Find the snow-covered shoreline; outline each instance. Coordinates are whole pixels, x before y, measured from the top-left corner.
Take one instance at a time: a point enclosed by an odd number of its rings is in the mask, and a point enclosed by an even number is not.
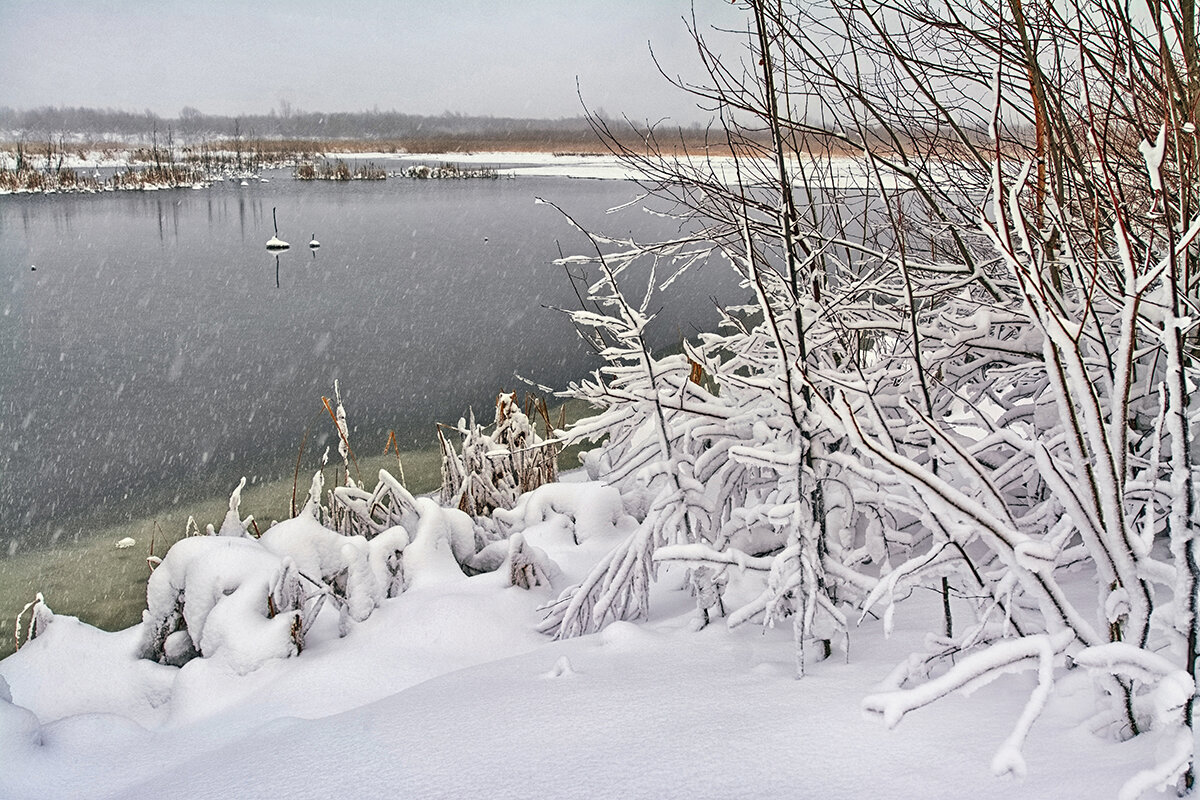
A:
[[[580,469],[523,494],[485,520],[410,494],[384,471],[374,496],[350,484],[325,494],[322,473],[315,473],[303,512],[254,536],[242,515],[239,485],[219,530],[186,538],[168,552],[150,578],[142,623],[110,634],[41,606],[31,610],[37,635],[0,664],[0,763],[0,796],[14,800],[68,798],[274,798],[334,792],[356,797],[596,797],[697,798],[767,797],[793,786],[827,798],[1091,798],[1110,795],[1164,743],[1153,732],[1121,745],[1086,732],[1096,696],[1086,669],[1062,677],[1026,747],[1030,775],[1016,782],[994,778],[987,766],[1037,680],[1025,673],[1005,677],[965,698],[948,697],[906,720],[899,736],[864,711],[870,686],[886,689],[897,662],[923,645],[925,621],[941,604],[933,594],[910,599],[897,614],[869,615],[825,657],[810,649],[803,682],[796,679],[796,647],[790,626],[703,624],[694,569],[664,558],[646,591],[648,618],[635,624],[617,617],[589,636],[551,638],[562,601],[643,531],[644,497],[587,477],[603,463],[593,454]],[[728,571],[720,592],[727,609],[746,607],[761,591],[764,573],[749,561]],[[349,535],[334,505],[340,498],[376,535]],[[496,416],[520,435],[529,421],[512,409]],[[498,432],[476,443],[490,454],[502,441]],[[965,613],[970,599],[952,600]]]
[[[1032,679],[1013,675],[964,699],[949,699],[905,721],[902,736],[860,714],[861,688],[880,682],[900,655],[921,645],[922,613],[901,613],[891,639],[884,640],[881,621],[868,619],[856,635],[854,652],[813,663],[805,681],[794,680],[791,634],[784,629],[714,625],[698,632],[682,568],[664,569],[652,590],[652,620],[639,626],[617,621],[593,636],[557,642],[536,632],[540,606],[557,596],[558,584],[526,590],[509,584],[505,569],[468,577],[449,568],[453,561],[434,532],[411,567],[427,577],[339,638],[330,619],[298,658],[269,659],[252,670],[218,654],[171,668],[137,656],[144,626],[107,634],[67,617],[56,617],[39,637],[0,664],[0,795],[9,798],[301,797],[330,791],[353,797],[580,797],[713,798],[774,796],[783,787],[804,786],[811,796],[833,798],[1089,798],[1112,795],[1123,779],[1152,756],[1150,736],[1117,746],[1079,730],[1091,709],[1090,683],[1084,674],[1064,683],[1029,742],[1030,776],[1021,782],[996,779],[986,766],[1002,735],[977,719],[995,719],[1001,729],[1015,720]],[[535,491],[522,505],[523,536],[562,566],[568,583],[620,532],[620,515],[587,513],[613,501],[614,491],[596,484],[568,482]],[[754,590],[752,578],[733,576],[731,598]]]
[[[356,158],[391,158],[410,162],[433,163],[450,163],[480,167],[487,166],[498,167],[505,175],[583,179],[629,180],[644,177],[612,155],[558,155],[551,153],[505,152],[473,152],[469,153],[428,153],[355,155]]]
[[[614,157],[590,156],[555,156],[550,154],[506,153],[421,153],[407,154],[367,153],[328,153],[327,160],[344,160],[356,163],[371,161],[390,171],[401,167],[451,164],[479,169],[495,168],[506,177],[555,177],[581,179],[631,180],[643,176],[623,165]],[[110,176],[122,170],[132,172],[150,165],[129,161],[129,154],[103,156],[97,153],[81,157],[77,155],[63,158],[61,170],[82,173],[87,186],[76,185],[72,174],[72,185],[60,185],[55,181],[47,188],[11,188],[0,185],[0,195],[97,193],[124,189],[151,190],[178,188],[204,189],[215,182],[228,179],[236,181],[258,176],[258,170],[252,175],[239,174],[230,178],[216,173],[192,180],[169,183],[150,181],[136,185],[108,186],[100,176],[102,170]],[[11,169],[12,157],[0,153],[0,169]]]
[[[646,180],[654,177],[615,155],[599,154],[505,151],[407,153],[387,152],[331,152],[317,155],[317,159],[342,160],[356,163],[370,161],[389,171],[400,166],[453,164],[462,167],[495,169],[504,177],[549,177],[573,179],[616,180]],[[132,151],[112,152],[95,151],[83,154],[64,155],[61,165],[63,169],[93,173],[150,166],[144,162],[132,160]],[[847,156],[813,161],[825,181],[831,180],[839,186],[865,186],[868,177],[863,160]],[[702,158],[720,180],[730,182],[737,177],[733,159],[726,155]],[[193,181],[183,185],[163,185],[129,186],[134,189],[203,188],[222,177],[214,174],[205,181]],[[12,169],[15,163],[13,154],[0,151],[0,169]],[[39,190],[14,191],[0,187],[0,194],[42,194]],[[213,156],[233,158],[234,152],[213,152]],[[240,172],[234,179],[240,180],[244,177]],[[59,191],[50,193],[69,193],[68,189]]]

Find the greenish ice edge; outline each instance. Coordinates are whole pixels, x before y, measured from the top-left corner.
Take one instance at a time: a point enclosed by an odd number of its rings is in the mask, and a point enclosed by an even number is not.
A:
[[[40,592],[53,613],[68,615],[105,630],[117,631],[138,623],[146,603],[146,584],[150,571],[147,559],[151,554],[162,557],[173,543],[184,537],[189,516],[194,518],[201,532],[210,524],[218,530],[229,508],[227,494],[179,504],[123,522],[106,524],[47,546],[19,549],[10,555],[0,554],[0,659],[15,651],[15,617]],[[293,492],[292,478],[247,485],[242,492],[240,516],[251,516],[264,532],[274,520],[289,519]],[[440,488],[440,448],[403,451],[400,457],[406,487],[415,495],[430,493]],[[373,490],[380,468],[401,477],[395,454],[358,458],[358,469],[365,487]],[[302,470],[295,486],[297,507],[303,505],[311,483],[313,472]],[[559,457],[560,470],[578,467],[578,446],[563,451]],[[327,487],[342,479],[343,465],[332,462],[324,469]],[[586,415],[586,403],[567,402],[568,424]],[[128,537],[137,542],[131,547],[118,549],[115,543]],[[550,415],[558,423],[557,409]]]

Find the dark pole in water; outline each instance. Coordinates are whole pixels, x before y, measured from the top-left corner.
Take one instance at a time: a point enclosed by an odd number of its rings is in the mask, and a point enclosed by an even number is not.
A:
[[[277,210],[274,206],[272,209],[272,216],[274,231],[274,235],[267,241],[266,246],[269,251],[287,250],[291,246],[287,243],[278,238],[277,214]]]

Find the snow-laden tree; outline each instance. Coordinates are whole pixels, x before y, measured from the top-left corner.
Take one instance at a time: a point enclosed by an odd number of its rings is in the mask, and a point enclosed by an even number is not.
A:
[[[1194,9],[1186,2],[1054,4],[828,0],[816,3],[752,1],[747,7],[744,56],[721,55],[694,31],[708,83],[686,86],[722,120],[704,156],[674,156],[652,135],[633,150],[597,119],[597,132],[644,176],[646,192],[669,203],[689,235],[653,246],[589,234],[586,255],[566,260],[591,270],[591,288],[574,320],[601,349],[606,365],[572,391],[601,410],[572,431],[576,439],[607,439],[590,466],[643,498],[640,530],[550,610],[550,627],[563,637],[595,630],[608,620],[643,616],[656,563],[688,563],[701,609],[714,608],[711,580],[731,568],[763,574],[759,599],[730,611],[729,622],[792,620],[801,675],[812,641],[826,652],[852,619],[881,611],[886,628],[913,587],[926,586],[942,596],[928,651],[909,656],[865,707],[894,725],[909,711],[1014,670],[1035,670],[1038,684],[992,764],[997,772],[1022,772],[1021,743],[1064,670],[1089,669],[1109,706],[1114,737],[1157,731],[1160,760],[1125,786],[1124,797],[1157,786],[1193,787],[1192,727],[1198,645],[1195,462],[1196,310],[1198,287],[1200,55]],[[742,305],[725,308],[721,325],[671,356],[652,353],[643,334],[652,308],[671,301],[671,284],[696,264],[718,261],[736,269],[746,295]]]

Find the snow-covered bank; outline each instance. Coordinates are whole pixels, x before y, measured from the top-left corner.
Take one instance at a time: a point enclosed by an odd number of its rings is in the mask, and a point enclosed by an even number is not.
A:
[[[408,166],[432,166],[452,164],[461,168],[494,169],[506,177],[556,177],[576,179],[630,180],[647,180],[655,177],[636,165],[611,154],[591,153],[549,153],[489,151],[485,152],[401,153],[391,152],[331,152],[323,154],[325,158],[357,163],[372,162],[389,171]],[[816,183],[843,186],[866,186],[871,178],[863,159],[851,157],[813,159],[810,167],[794,161],[796,168],[805,170]],[[132,161],[133,153],[105,151],[66,155],[60,165],[65,170],[107,172],[145,163]],[[726,156],[696,156],[692,158],[703,169],[709,169],[721,181],[732,184],[737,177],[733,159]],[[0,152],[0,169],[10,169],[15,162],[14,156]],[[209,155],[215,158],[234,159],[234,153],[215,151]],[[271,167],[285,166],[284,161],[267,165]],[[218,180],[221,176],[214,174],[208,180]],[[0,193],[9,193],[0,187]]]
[[[76,716],[45,727],[41,752],[23,757],[1,782],[11,797],[214,798],[312,797],[328,792],[344,797],[749,798],[778,796],[789,787],[804,786],[806,796],[849,800],[883,798],[1106,798],[1147,754],[1148,742],[1109,745],[1076,728],[1080,709],[1062,697],[1031,743],[1031,776],[1020,782],[996,779],[985,768],[997,736],[981,718],[1011,719],[1019,710],[1003,687],[993,687],[907,722],[904,736],[862,718],[853,685],[880,675],[881,664],[864,654],[849,666],[830,661],[802,683],[791,679],[786,644],[779,636],[681,630],[677,619],[645,630],[621,623],[592,638],[539,646],[513,656],[511,648],[492,650],[492,660],[477,664],[451,642],[439,644],[444,673],[420,682],[414,665],[431,652],[420,640],[437,631],[393,625],[388,664],[347,640],[346,652],[300,673],[272,670],[242,684],[228,675],[178,676],[173,703],[214,694],[232,706],[146,730],[117,717]],[[389,694],[357,708],[366,686]],[[408,617],[416,621],[435,608],[412,605]],[[348,710],[325,717],[334,705]],[[419,642],[405,648],[404,634]],[[501,630],[519,634],[509,622]]]
[[[643,177],[640,173],[611,155],[584,154],[557,155],[549,153],[508,152],[481,152],[477,153],[413,153],[400,156],[383,154],[374,157],[388,157],[424,163],[452,163],[464,166],[483,167],[499,167],[504,175],[627,180]]]
[[[1028,744],[1029,778],[1017,782],[993,778],[987,765],[1017,717],[1034,679],[1016,675],[914,714],[894,733],[859,712],[864,687],[878,684],[904,654],[920,647],[923,612],[906,606],[889,641],[873,618],[855,632],[853,652],[810,664],[808,678],[794,680],[791,631],[748,625],[731,631],[719,623],[699,631],[682,568],[663,568],[651,594],[652,619],[644,625],[614,622],[597,635],[556,642],[536,632],[540,607],[581,576],[635,523],[613,506],[615,491],[592,483],[564,483],[534,491],[507,518],[562,571],[552,584],[525,589],[511,585],[507,568],[468,578],[428,547],[409,564],[410,587],[338,638],[334,610],[327,608],[299,657],[265,659],[254,670],[218,652],[173,668],[139,657],[144,628],[106,634],[67,617],[56,617],[40,636],[0,664],[12,704],[0,693],[0,794],[7,798],[280,798],[336,794],[355,797],[766,797],[803,786],[808,796],[830,798],[1085,798],[1113,796],[1123,780],[1153,758],[1154,733],[1119,745],[1088,733],[1094,702],[1089,678],[1080,672],[1063,680]],[[726,596],[736,604],[757,591],[758,577],[749,572],[733,575]]]
[[[137,515],[128,521],[100,524],[84,515],[71,518],[63,527],[78,534],[60,538],[47,548],[27,549],[13,544],[0,557],[0,660],[13,652],[12,630],[17,612],[41,590],[56,612],[78,617],[103,630],[119,630],[137,623],[146,604],[147,556],[161,555],[185,533],[188,518],[218,521],[228,502],[227,491],[223,496],[201,494],[174,505],[163,499],[161,506],[139,499]],[[287,516],[293,487],[291,476],[275,481],[252,481],[243,492],[246,506],[264,526]],[[415,493],[432,492],[439,484],[440,456],[435,448],[403,451],[402,462],[409,488]],[[368,474],[396,466],[396,457],[364,456],[359,464]],[[114,544],[124,539],[134,539],[134,546],[119,549]],[[281,474],[290,470],[295,458],[279,466]]]
[[[454,163],[460,165],[498,167],[505,175],[618,180],[646,180],[661,176],[652,175],[632,161],[610,154],[569,154],[510,152],[480,152],[470,153],[354,154],[357,159],[400,159],[425,163]],[[866,186],[872,178],[863,159],[848,156],[828,159],[824,157],[815,158],[803,163],[795,159],[789,159],[796,170],[801,170],[818,184],[832,184],[840,186]],[[733,158],[719,155],[708,156],[698,153],[689,158],[700,171],[711,170],[718,180],[732,185],[738,177]],[[799,173],[796,178],[798,184],[802,180]]]

